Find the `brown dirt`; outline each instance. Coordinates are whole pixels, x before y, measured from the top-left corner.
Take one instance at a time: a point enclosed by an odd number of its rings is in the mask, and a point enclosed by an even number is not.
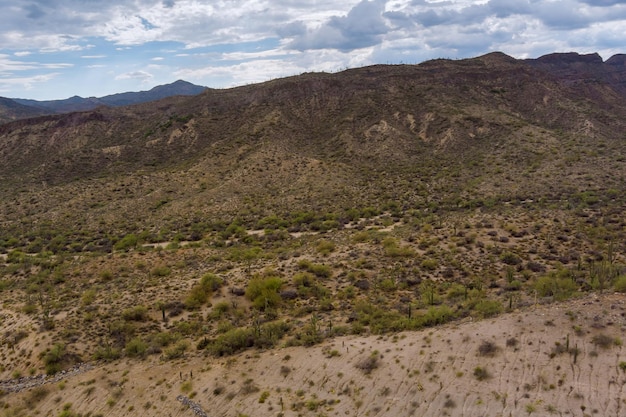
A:
[[[211,416],[337,415],[402,416],[468,416],[549,415],[621,415],[626,404],[626,375],[619,365],[626,357],[621,341],[626,327],[626,299],[621,294],[589,295],[564,303],[532,307],[484,321],[466,320],[431,329],[387,336],[349,337],[338,338],[310,348],[294,347],[263,351],[250,351],[227,358],[215,358],[192,354],[179,361],[164,362],[155,357],[144,361],[125,360],[112,364],[96,364],[80,374],[67,376],[63,384],[57,381],[44,384],[46,395],[40,398],[30,389],[5,395],[3,399],[10,411],[23,407],[41,415],[57,415],[68,402],[76,412],[111,416],[134,415],[193,415],[193,411],[176,400],[179,395],[187,396]],[[605,347],[594,344],[594,336],[606,335],[613,342]],[[496,348],[493,353],[482,355],[478,348],[489,341]],[[488,377],[480,381],[475,375],[477,366],[486,369]],[[377,359],[364,366],[364,361],[373,356]]]

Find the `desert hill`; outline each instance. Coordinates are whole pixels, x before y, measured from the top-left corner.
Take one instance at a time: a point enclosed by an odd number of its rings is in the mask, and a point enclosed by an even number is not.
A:
[[[171,97],[152,102],[19,120],[0,126],[0,280],[2,337],[0,378],[5,415],[193,415],[192,401],[209,415],[545,415],[620,415],[624,407],[623,294],[626,290],[625,98],[621,55],[604,62],[594,55],[556,54],[534,60],[516,60],[499,52],[467,60],[433,60],[418,65],[370,66],[333,74],[312,73],[226,90],[208,90],[194,97]]]
[[[0,97],[0,123],[8,122],[14,120],[40,116],[48,113],[44,110],[20,104],[13,100],[4,97]]]

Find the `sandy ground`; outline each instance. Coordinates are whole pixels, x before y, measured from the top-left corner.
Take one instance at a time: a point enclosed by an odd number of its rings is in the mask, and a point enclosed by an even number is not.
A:
[[[421,331],[379,336],[338,338],[310,348],[294,347],[262,351],[251,350],[228,358],[213,358],[195,352],[180,360],[165,363],[154,356],[142,361],[124,360],[109,364],[94,364],[84,372],[15,393],[8,393],[2,398],[9,412],[22,408],[30,414],[57,416],[65,406],[76,412],[108,416],[138,415],[145,416],[192,416],[198,412],[181,403],[180,396],[190,399],[209,416],[443,416],[591,415],[608,416],[626,415],[626,374],[620,365],[626,358],[622,341],[626,327],[626,299],[621,294],[590,295],[565,303],[533,307],[484,321],[463,321]],[[605,348],[593,342],[600,334],[612,341]],[[479,351],[490,341],[488,352]],[[481,377],[478,366],[487,373]]]

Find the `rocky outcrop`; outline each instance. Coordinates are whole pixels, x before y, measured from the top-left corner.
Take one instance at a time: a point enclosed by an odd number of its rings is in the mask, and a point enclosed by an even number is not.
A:
[[[196,416],[201,417],[209,417],[199,404],[193,401],[187,397],[182,395],[178,395],[176,399],[184,405],[190,408]]]

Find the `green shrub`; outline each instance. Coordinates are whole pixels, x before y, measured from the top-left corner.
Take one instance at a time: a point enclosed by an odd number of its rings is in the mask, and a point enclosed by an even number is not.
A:
[[[467,289],[464,285],[456,283],[450,286],[447,291],[446,296],[449,300],[453,300],[465,297],[467,296]]]
[[[184,302],[185,306],[189,309],[196,309],[205,304],[213,292],[217,291],[223,284],[223,279],[213,273],[207,273],[200,279],[198,283],[193,286],[190,291]]]
[[[171,274],[171,270],[169,267],[162,265],[158,266],[156,266],[150,270],[151,275],[158,277],[165,277],[170,275]]]
[[[571,278],[559,277],[552,275],[539,277],[533,286],[539,296],[544,297],[552,296],[557,300],[564,300],[572,296],[572,294],[579,288]]]
[[[165,358],[170,360],[175,359],[182,357],[189,347],[189,342],[186,340],[179,340],[176,344],[170,347],[164,351]]]
[[[517,265],[521,263],[521,259],[515,254],[507,251],[508,252],[503,252],[500,258],[502,262],[508,265]]]
[[[207,318],[215,320],[219,320],[220,319],[230,311],[231,311],[232,305],[230,302],[225,301],[221,301],[215,304],[214,304],[212,309]]]
[[[214,292],[221,288],[224,282],[222,278],[212,273],[207,273],[201,277],[199,284],[203,288],[207,291]]]
[[[474,310],[479,317],[486,318],[494,316],[502,312],[503,308],[502,304],[496,300],[479,300],[474,306]]]
[[[424,259],[421,263],[421,267],[429,271],[433,271],[433,270],[437,269],[438,265],[438,261],[435,259]]]
[[[419,322],[421,326],[428,327],[446,323],[451,320],[455,317],[454,313],[451,308],[445,305],[441,305],[443,306],[430,307],[424,315],[418,317]]]
[[[474,368],[473,374],[477,380],[482,381],[490,378],[490,375],[486,368],[480,366],[476,366],[478,367]]]
[[[268,391],[263,391],[259,399],[259,403],[265,403],[265,402],[270,395],[270,392]]]
[[[219,336],[207,346],[208,350],[215,356],[221,356],[230,355],[250,347],[254,346],[254,332],[252,329],[244,328],[235,328]]]
[[[61,343],[55,343],[52,348],[45,352],[43,356],[43,360],[45,367],[46,373],[49,375],[57,373],[61,370],[62,363],[65,357],[66,353],[65,349],[65,345]]]
[[[181,336],[177,334],[166,332],[161,332],[152,334],[147,337],[147,342],[149,346],[148,351],[152,353],[156,353],[161,352],[162,348],[164,348],[179,340]]]
[[[622,293],[626,293],[626,275],[622,275],[618,277],[617,277],[615,281],[614,286],[615,291]]]
[[[311,287],[316,284],[317,281],[315,276],[309,272],[299,272],[294,275],[292,279],[294,285],[298,288],[303,287],[307,287],[307,288]]]
[[[251,301],[254,307],[261,310],[265,310],[269,308],[274,308],[279,306],[282,300],[278,292],[283,284],[282,280],[278,277],[269,276],[271,277],[256,277],[251,279],[246,289],[245,294],[247,298]]]
[[[327,255],[335,251],[336,247],[334,243],[331,241],[326,240],[322,240],[317,244],[316,249],[319,253],[323,255]]]
[[[148,316],[148,311],[146,307],[141,305],[133,307],[123,310],[122,314],[122,318],[126,321],[143,321],[147,320]]]
[[[93,356],[94,360],[103,360],[108,362],[119,359],[121,356],[121,350],[115,347],[109,346],[101,346],[96,349],[96,351]]]
[[[115,250],[126,251],[137,246],[138,242],[138,237],[134,234],[128,234],[114,244],[114,248]]]
[[[190,292],[185,299],[184,302],[185,307],[190,310],[197,309],[207,302],[209,295],[201,285],[195,285],[191,288]]]
[[[137,337],[132,339],[126,344],[125,348],[125,352],[127,356],[132,357],[142,357],[146,354],[148,347],[147,343],[140,338]]]
[[[323,278],[327,278],[331,277],[332,273],[332,271],[330,267],[326,265],[318,264],[313,264],[310,271],[315,275],[318,277]]]
[[[394,280],[390,278],[386,278],[382,280],[381,280],[379,284],[379,288],[383,291],[387,292],[391,292],[396,290],[396,284]]]
[[[387,238],[382,242],[386,256],[394,258],[406,257],[410,257],[415,255],[415,251],[411,247],[407,246],[403,246],[398,243],[395,238]]]

